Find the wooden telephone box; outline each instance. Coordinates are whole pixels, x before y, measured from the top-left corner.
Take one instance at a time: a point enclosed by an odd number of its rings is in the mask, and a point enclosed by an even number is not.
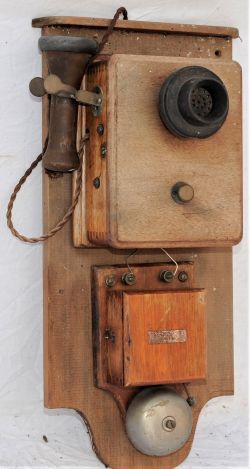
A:
[[[239,65],[232,61],[232,39],[238,36],[238,30],[231,28],[124,21],[118,21],[114,30],[100,57],[89,66],[84,85],[87,90],[101,93],[102,105],[98,109],[78,107],[77,144],[88,129],[89,139],[83,161],[83,179],[81,197],[74,214],[73,228],[67,224],[58,235],[47,242],[44,253],[45,310],[44,314],[45,384],[45,405],[50,408],[74,408],[81,414],[91,433],[93,448],[103,463],[114,469],[141,468],[174,468],[182,462],[190,450],[199,413],[207,401],[213,397],[233,393],[232,296],[232,246],[241,240],[242,227],[241,74]],[[110,21],[102,19],[63,17],[33,19],[33,27],[41,27],[44,37],[87,37],[99,41]],[[72,197],[72,174],[47,172],[44,176],[44,214],[45,228],[52,226],[64,212]],[[49,100],[45,97],[43,107],[43,139],[47,136],[49,121]],[[147,446],[140,433],[143,429],[151,437],[152,447]],[[48,60],[43,53],[43,75],[48,76]],[[153,422],[150,429],[144,421]],[[160,417],[160,429],[155,427]]]
[[[237,244],[242,237],[241,155],[241,70],[238,64],[209,59],[121,54],[113,54],[110,59],[92,66],[86,81],[86,86],[91,90],[98,82],[103,91],[105,99],[101,117],[105,120],[105,132],[100,136],[96,131],[97,124],[100,120],[87,111],[87,125],[91,134],[86,171],[87,180],[86,199],[87,221],[87,235],[92,244],[107,245],[117,248],[198,247],[202,247]],[[191,66],[206,68],[215,73],[223,82],[227,90],[229,102],[229,108],[226,120],[219,131],[207,138],[181,138],[170,133],[162,123],[158,111],[159,94],[164,80],[175,72]],[[181,182],[185,183],[191,192],[192,200],[177,204],[170,192]],[[100,179],[100,189],[96,189],[92,182],[97,174]],[[106,145],[106,155],[100,158],[100,145]],[[202,100],[202,95],[196,101]]]

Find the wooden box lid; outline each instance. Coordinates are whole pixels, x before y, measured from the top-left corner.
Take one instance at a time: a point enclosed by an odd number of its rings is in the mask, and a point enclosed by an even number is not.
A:
[[[215,63],[198,59],[175,59],[163,57],[153,57],[117,56],[112,58],[109,67],[109,96],[110,100],[109,117],[109,170],[110,230],[111,244],[115,247],[153,247],[165,245],[170,246],[199,246],[235,244],[242,238],[242,172],[241,149],[241,68],[234,62]],[[205,139],[185,139],[174,136],[163,126],[158,113],[158,101],[159,91],[164,79],[177,69],[189,65],[197,65],[209,68],[221,78],[229,92],[229,114],[222,128],[214,135]],[[184,181],[194,188],[194,199],[184,206],[174,202],[171,196],[171,188],[179,181]]]
[[[180,383],[205,380],[206,376],[206,328],[205,305],[205,295],[204,290],[193,290],[189,291],[175,291],[148,293],[123,293],[124,348],[124,385],[128,386],[173,383]]]

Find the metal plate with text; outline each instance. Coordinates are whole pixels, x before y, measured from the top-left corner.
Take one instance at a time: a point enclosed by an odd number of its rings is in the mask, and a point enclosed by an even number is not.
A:
[[[169,343],[186,342],[187,338],[187,331],[183,329],[184,330],[170,330],[152,331],[148,331],[148,339],[150,344],[160,344]]]

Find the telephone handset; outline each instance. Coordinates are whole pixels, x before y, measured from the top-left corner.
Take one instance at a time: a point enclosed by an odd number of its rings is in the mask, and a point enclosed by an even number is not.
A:
[[[76,147],[77,119],[78,109],[77,102],[87,105],[97,106],[101,105],[102,98],[100,93],[88,92],[79,90],[82,80],[85,68],[91,56],[97,53],[98,48],[98,44],[94,39],[85,37],[72,37],[53,36],[39,38],[39,46],[41,50],[46,52],[49,75],[45,80],[38,78],[33,79],[30,84],[30,91],[36,96],[41,96],[47,93],[50,95],[50,107],[49,126],[48,145],[43,160],[45,169],[58,172],[68,172],[76,170],[80,164]]]
[[[77,102],[91,106],[93,115],[99,116],[102,108],[102,91],[98,86],[92,91],[78,90],[90,63],[100,54],[115,26],[119,16],[123,15],[124,20],[128,19],[127,10],[123,7],[119,7],[99,43],[90,37],[56,36],[44,36],[39,39],[40,49],[46,53],[46,59],[49,75],[45,80],[38,77],[30,81],[30,92],[39,98],[46,94],[51,95],[48,137],[45,141],[43,150],[31,164],[15,187],[9,201],[6,214],[7,224],[13,235],[25,242],[34,243],[44,241],[53,236],[65,225],[72,215],[80,197],[82,182],[82,155],[88,137],[87,133],[81,138],[80,147],[78,153],[76,148],[77,120],[78,113]],[[12,211],[17,194],[29,176],[42,159],[45,170],[53,172],[71,172],[77,169],[76,188],[72,203],[63,217],[56,225],[45,234],[34,237],[28,237],[22,234],[14,227],[12,219]]]

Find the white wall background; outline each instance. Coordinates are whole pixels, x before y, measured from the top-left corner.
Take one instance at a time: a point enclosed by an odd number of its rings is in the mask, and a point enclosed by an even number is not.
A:
[[[86,429],[77,415],[67,410],[51,411],[43,409],[42,342],[42,245],[25,245],[14,238],[6,228],[5,213],[9,196],[16,182],[41,149],[41,105],[29,95],[28,86],[30,79],[41,74],[41,58],[36,44],[41,30],[31,28],[31,18],[50,15],[72,15],[100,17],[111,17],[121,2],[116,0],[53,0],[0,0],[0,171],[0,261],[1,265],[0,330],[0,466],[29,466],[101,468],[101,464],[92,452]],[[250,467],[247,458],[247,425],[248,415],[247,392],[247,318],[248,314],[247,293],[247,231],[246,224],[244,241],[234,249],[235,377],[235,396],[214,399],[204,408],[200,417],[192,450],[188,458],[180,467],[185,468],[202,467],[231,468]],[[245,159],[247,155],[246,147],[247,127],[246,114],[247,88],[247,13],[248,0],[153,0],[128,0],[123,3],[128,8],[130,19],[235,26],[240,28],[241,40],[234,40],[234,57],[243,65],[244,79],[244,103]],[[41,233],[42,224],[41,195],[41,167],[32,176],[18,199],[15,212],[16,226],[26,233],[34,235]],[[44,442],[43,435],[47,437],[48,442]]]

